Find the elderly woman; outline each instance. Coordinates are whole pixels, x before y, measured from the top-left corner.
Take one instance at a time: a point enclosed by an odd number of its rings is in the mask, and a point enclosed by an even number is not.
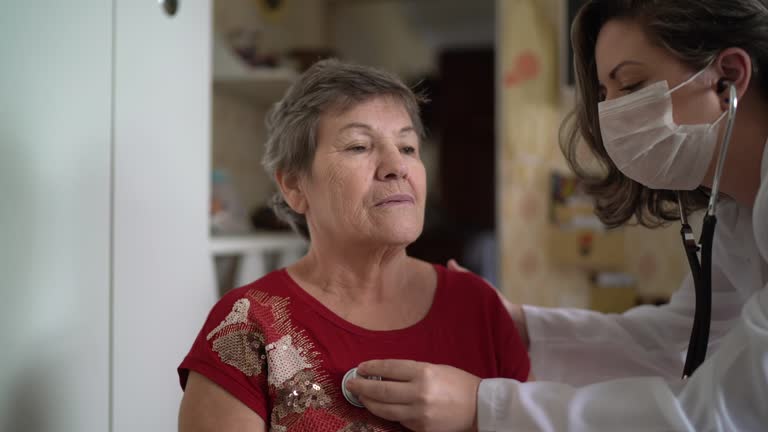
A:
[[[280,188],[274,203],[275,212],[310,241],[309,252],[295,264],[228,293],[214,307],[187,357],[178,369],[185,392],[180,412],[180,431],[396,431],[412,425],[387,422],[348,402],[341,389],[344,373],[364,361],[379,358],[398,358],[439,364],[464,370],[479,378],[504,377],[525,381],[530,369],[529,360],[512,321],[493,289],[472,274],[455,272],[407,256],[406,249],[422,232],[426,194],[426,174],[419,153],[423,129],[419,118],[417,97],[399,79],[371,68],[328,60],[317,63],[301,76],[268,116],[268,136],[264,164]],[[376,401],[363,399],[365,405]]]

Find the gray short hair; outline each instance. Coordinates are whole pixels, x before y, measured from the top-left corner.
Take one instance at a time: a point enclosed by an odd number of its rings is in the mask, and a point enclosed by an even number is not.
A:
[[[419,114],[419,104],[426,102],[426,98],[415,93],[395,75],[366,66],[342,62],[335,59],[326,59],[314,64],[288,89],[284,97],[272,107],[266,116],[267,139],[262,163],[268,175],[274,180],[278,170],[288,174],[309,174],[317,146],[317,129],[321,115],[330,110],[345,111],[354,106],[378,96],[390,96],[400,100],[411,118],[414,127],[421,140],[425,133]],[[294,230],[308,240],[309,231],[305,216],[292,210],[279,190],[271,199],[271,206],[278,218],[288,223]]]

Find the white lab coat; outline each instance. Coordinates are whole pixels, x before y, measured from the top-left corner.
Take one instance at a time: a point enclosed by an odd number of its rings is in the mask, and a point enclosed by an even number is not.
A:
[[[745,209],[733,203],[722,204],[719,210],[713,254],[713,288],[711,340],[707,359],[685,383],[680,378],[694,314],[694,290],[690,274],[668,305],[661,307],[639,307],[621,315],[608,315],[578,310],[524,307],[529,331],[534,376],[540,381],[522,384],[512,380],[492,379],[482,381],[478,394],[478,427],[482,431],[768,431],[768,148],[767,144],[762,159],[761,186],[753,209]]]

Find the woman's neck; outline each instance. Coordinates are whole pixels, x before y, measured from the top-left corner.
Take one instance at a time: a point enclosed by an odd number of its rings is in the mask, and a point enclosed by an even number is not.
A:
[[[760,98],[754,98],[745,97],[739,104],[731,142],[728,151],[721,180],[720,192],[731,197],[741,205],[749,208],[753,207],[761,181],[761,165],[763,153],[768,136],[768,105]],[[708,186],[711,186],[720,147],[719,143],[710,167]]]
[[[362,247],[328,247],[312,242],[308,254],[288,269],[290,272],[325,295],[341,296],[354,303],[380,303],[400,295],[402,287],[406,285],[408,272],[406,268],[410,264],[404,246]]]

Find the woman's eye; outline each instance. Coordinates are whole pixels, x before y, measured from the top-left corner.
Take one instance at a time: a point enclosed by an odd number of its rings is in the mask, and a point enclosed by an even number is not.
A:
[[[645,82],[641,81],[627,86],[620,88],[620,91],[625,92],[631,92],[635,91],[639,89],[643,86]]]
[[[355,153],[361,153],[366,151],[367,149],[367,147],[363,145],[355,145],[348,147],[347,150],[348,151]]]
[[[409,155],[417,153],[416,152],[416,148],[412,146],[404,146],[401,151],[405,154]]]

